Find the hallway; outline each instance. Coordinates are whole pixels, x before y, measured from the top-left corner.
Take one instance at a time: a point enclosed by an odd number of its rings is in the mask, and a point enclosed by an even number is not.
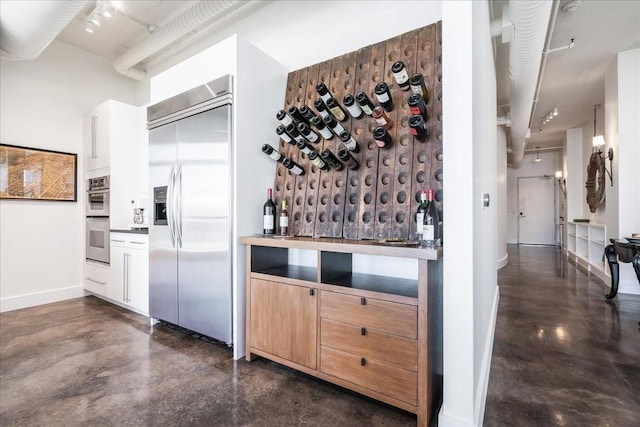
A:
[[[259,358],[256,362],[233,361],[227,347],[202,340],[197,340],[162,325],[150,329],[147,319],[92,297],[86,297],[0,314],[0,424],[14,426],[48,425],[52,426],[109,425],[153,426],[158,425],[205,426],[404,426],[415,425],[415,416]],[[564,262],[565,277],[556,276],[556,252],[554,248],[509,247],[510,264],[499,272],[500,301],[485,416],[486,426],[637,426],[640,419],[640,331],[640,297],[620,295],[612,303],[604,300],[605,287]]]
[[[638,325],[640,318],[640,295],[620,295],[612,301],[607,301],[604,296],[608,289],[597,279],[592,279],[562,258],[564,277],[558,277],[559,258],[556,249],[543,247],[520,247],[509,246],[509,264],[499,272],[500,298],[484,422],[486,426],[638,426],[640,421],[640,333]]]

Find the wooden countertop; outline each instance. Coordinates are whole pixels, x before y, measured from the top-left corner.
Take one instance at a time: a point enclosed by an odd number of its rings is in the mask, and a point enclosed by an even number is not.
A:
[[[442,257],[442,247],[434,248],[427,248],[415,246],[400,246],[380,244],[377,240],[355,240],[339,238],[291,237],[254,235],[252,236],[244,236],[239,238],[239,243],[247,245],[315,250],[344,253],[351,253],[419,259],[432,260],[437,260]]]

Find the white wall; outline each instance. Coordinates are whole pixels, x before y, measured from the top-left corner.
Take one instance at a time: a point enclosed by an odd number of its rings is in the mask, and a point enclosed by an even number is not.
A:
[[[586,215],[589,211],[585,199],[586,194],[584,185],[586,178],[586,167],[583,161],[583,131],[581,127],[568,129],[566,133],[566,153],[565,160],[566,168],[565,172],[567,200],[567,221],[572,221],[576,219],[586,218]]]
[[[497,245],[496,266],[499,269],[507,265],[508,261],[507,245],[508,237],[508,205],[507,201],[508,197],[507,170],[507,138],[505,125],[497,127],[497,186],[496,203],[498,219]]]
[[[510,244],[518,244],[518,238],[519,207],[518,194],[518,177],[524,177],[551,176],[555,178],[555,172],[562,169],[562,164],[561,151],[539,152],[540,162],[535,162],[536,154],[531,152],[525,153],[521,167],[517,169],[508,168],[507,175],[507,242]],[[556,186],[556,196],[557,194],[557,184]]]
[[[497,186],[496,83],[490,31],[489,8],[487,0],[470,2],[443,2],[443,91],[445,98],[443,105],[443,132],[448,142],[443,148],[447,166],[444,170],[444,190],[447,195],[447,220],[444,225],[444,333],[444,399],[439,418],[440,426],[482,425],[498,298],[496,259],[497,207],[496,202]],[[451,254],[459,253],[460,242],[464,242],[474,255],[471,262],[460,268],[460,258]],[[484,193],[488,193],[493,201],[486,209],[482,203]]]
[[[606,196],[608,208],[607,207],[605,222],[607,225],[607,239],[619,236],[618,218],[619,204],[619,181],[620,177],[618,165],[619,161],[618,138],[618,61],[614,60],[608,69],[605,74],[605,99],[604,103],[605,117],[605,130],[604,135],[607,148],[612,147],[614,150],[613,169],[612,174],[614,183],[613,187],[607,187],[607,192]]]
[[[74,203],[0,200],[0,312],[82,295],[82,263],[84,256],[84,191],[82,155],[83,137],[82,114],[109,97],[128,102],[135,101],[136,83],[116,73],[109,62],[64,43],[54,41],[39,58],[31,61],[13,62],[3,61],[0,70],[0,138],[2,143],[69,152],[78,154],[78,201]]]

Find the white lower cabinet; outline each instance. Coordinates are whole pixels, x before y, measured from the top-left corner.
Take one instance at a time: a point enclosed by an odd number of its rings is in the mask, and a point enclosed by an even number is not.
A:
[[[106,297],[130,308],[139,313],[148,315],[148,235],[123,233],[117,233],[111,232],[111,262],[110,277]]]
[[[105,265],[90,261],[86,261],[84,272],[84,289],[96,294],[107,297],[110,269],[109,265]]]

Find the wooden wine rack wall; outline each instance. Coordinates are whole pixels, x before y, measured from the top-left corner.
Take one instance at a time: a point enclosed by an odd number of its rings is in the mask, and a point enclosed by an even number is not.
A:
[[[349,130],[360,146],[359,153],[350,153],[361,164],[357,170],[320,170],[295,146],[280,140],[278,151],[295,161],[304,168],[305,174],[297,177],[279,163],[276,170],[274,200],[279,209],[284,198],[290,208],[290,235],[340,237],[351,239],[377,239],[393,237],[411,239],[415,237],[415,212],[419,204],[421,190],[431,188],[435,191],[437,204],[442,220],[442,109],[441,22],[439,22],[290,73],[288,77],[284,109],[305,104],[313,109],[313,101],[319,97],[315,87],[319,81],[324,82],[340,105],[347,92],[353,95],[360,91],[367,93],[374,105],[378,105],[374,89],[381,80],[387,83],[392,95],[394,109],[389,115],[394,122],[390,132],[394,144],[388,149],[379,149],[371,135],[376,125],[374,119],[364,113],[360,119],[348,118],[341,126]],[[396,60],[403,61],[410,76],[416,73],[423,74],[429,93],[427,104],[427,122],[428,138],[424,143],[414,139],[407,123],[411,115],[407,102],[411,91],[401,91],[390,69]],[[336,155],[341,142],[335,135],[331,140],[322,140],[317,144],[311,144],[318,153],[327,147]]]

